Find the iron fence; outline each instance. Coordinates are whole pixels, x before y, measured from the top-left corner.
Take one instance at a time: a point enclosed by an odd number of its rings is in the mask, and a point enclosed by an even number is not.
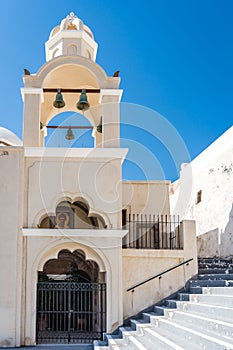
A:
[[[128,230],[128,234],[123,238],[122,248],[147,249],[183,249],[183,239],[178,216],[164,215],[156,216],[158,215],[134,214],[128,216],[128,220],[123,228]]]

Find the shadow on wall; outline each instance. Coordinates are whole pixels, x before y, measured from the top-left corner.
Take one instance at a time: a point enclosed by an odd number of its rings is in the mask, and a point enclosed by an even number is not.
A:
[[[197,237],[197,249],[198,257],[214,257],[219,256],[219,247],[220,249],[218,237],[219,235],[219,230],[217,227],[216,229],[209,231],[204,234]]]
[[[197,237],[197,247],[198,257],[223,257],[221,258],[233,257],[233,203],[230,212],[228,221],[224,230],[221,234],[220,233],[221,228],[220,227],[213,230],[209,231],[204,234]],[[219,240],[219,233],[221,238]]]
[[[220,256],[223,257],[232,257],[233,255],[233,203],[229,214],[229,219],[223,232],[220,237],[221,241],[220,250]]]

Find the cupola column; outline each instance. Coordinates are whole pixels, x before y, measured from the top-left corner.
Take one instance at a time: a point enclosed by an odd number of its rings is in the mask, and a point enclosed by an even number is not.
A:
[[[23,135],[23,145],[26,147],[40,147],[40,124],[41,104],[43,101],[43,90],[40,88],[22,88],[21,91],[24,104],[24,112]]]
[[[123,90],[119,89],[101,89],[99,101],[102,105],[102,147],[107,148],[116,148],[120,147],[120,102]]]

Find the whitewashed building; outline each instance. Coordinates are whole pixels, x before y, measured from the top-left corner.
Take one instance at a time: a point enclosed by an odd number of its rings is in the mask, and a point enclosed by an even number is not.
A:
[[[0,128],[0,206],[1,234],[0,257],[1,268],[0,309],[0,347],[10,347],[46,343],[88,343],[102,338],[104,332],[111,332],[122,324],[123,320],[182,287],[187,280],[197,272],[197,264],[195,224],[193,220],[180,223],[170,217],[169,181],[122,181],[122,165],[128,150],[120,147],[120,103],[123,90],[119,88],[120,80],[119,76],[107,76],[105,72],[96,62],[97,45],[92,32],[78,17],[72,13],[53,29],[46,44],[46,62],[35,75],[26,71],[23,77],[24,86],[21,90],[24,106],[22,143],[10,131]],[[47,127],[51,119],[62,111],[77,111],[77,107],[85,112],[85,117],[91,125],[95,142],[94,148],[45,148],[44,141]],[[72,125],[67,130],[67,138],[72,138]],[[151,278],[162,273],[162,278]]]
[[[184,217],[187,219],[196,219],[198,256],[203,257],[233,257],[233,214],[232,210],[233,200],[233,127],[231,127],[191,162],[183,165],[180,174],[180,179],[171,185],[171,211],[176,205],[176,211],[179,212],[183,209],[177,203],[177,198],[180,187],[185,184],[190,184],[192,188],[190,200],[185,210]]]

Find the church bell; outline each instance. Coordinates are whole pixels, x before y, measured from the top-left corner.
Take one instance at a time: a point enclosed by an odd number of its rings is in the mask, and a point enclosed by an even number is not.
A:
[[[57,92],[56,98],[54,102],[53,101],[53,105],[54,107],[59,109],[64,107],[65,105],[65,101],[64,103],[63,97],[61,93],[61,89],[58,89]]]
[[[87,99],[86,89],[82,89],[82,91],[78,102],[77,103],[77,109],[82,110],[87,110],[90,106],[90,105]]]
[[[74,139],[74,135],[72,129],[69,127],[66,134],[65,138],[68,140],[70,140]]]
[[[97,132],[102,133],[102,115],[98,126],[97,127]]]

